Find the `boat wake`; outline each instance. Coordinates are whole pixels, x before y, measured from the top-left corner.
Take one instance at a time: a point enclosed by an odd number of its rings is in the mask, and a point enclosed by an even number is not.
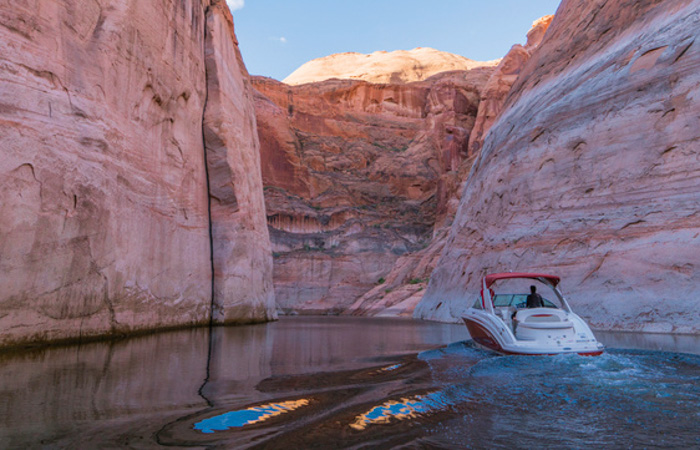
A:
[[[691,447],[700,445],[697,423],[700,418],[700,356],[637,350],[611,350],[596,358],[568,354],[548,357],[497,356],[476,347],[470,340],[412,355],[380,358],[361,369],[287,376],[271,377],[258,383],[259,401],[242,404],[232,401],[189,415],[165,426],[159,433],[159,442],[168,445],[198,445],[213,443],[243,447],[277,447],[398,445],[479,447],[487,444],[491,447],[579,447],[593,445],[612,447],[648,446]]]

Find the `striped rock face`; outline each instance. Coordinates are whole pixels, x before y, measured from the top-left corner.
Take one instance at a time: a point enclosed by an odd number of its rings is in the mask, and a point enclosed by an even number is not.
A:
[[[286,312],[342,312],[367,313],[371,310],[384,311],[410,298],[400,312],[409,314],[424,291],[425,283],[434,265],[436,247],[430,244],[436,227],[440,227],[455,208],[451,201],[460,184],[460,171],[466,160],[469,134],[474,124],[481,92],[493,69],[478,68],[467,71],[444,72],[421,82],[384,84],[350,80],[331,80],[294,86],[263,78],[253,79],[268,220],[275,259],[274,278],[277,303]],[[371,289],[375,291],[367,302],[353,303]],[[431,254],[415,255],[424,250]],[[389,274],[400,267],[399,273]]]
[[[443,253],[415,317],[454,321],[479,291],[479,280],[485,273],[508,271],[545,271],[561,275],[573,308],[596,328],[695,333],[700,331],[697,313],[700,302],[700,118],[700,1],[602,1],[580,2],[564,0],[542,42],[521,71],[506,100],[504,108],[486,136],[481,153],[468,178],[459,211]]]
[[[216,321],[255,321],[274,317],[270,248],[265,219],[255,122],[245,68],[240,60],[231,17],[224,1],[65,1],[43,0],[0,4],[0,254],[0,345],[71,339],[208,323],[213,303]],[[208,195],[213,197],[211,236]],[[212,281],[212,243],[215,277]]]

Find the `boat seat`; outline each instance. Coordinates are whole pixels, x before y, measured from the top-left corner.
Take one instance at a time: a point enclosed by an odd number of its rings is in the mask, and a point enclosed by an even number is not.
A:
[[[565,329],[573,327],[573,323],[569,321],[565,322],[544,322],[546,323],[541,322],[537,323],[538,322],[527,322],[519,323],[518,328],[544,329]]]
[[[535,314],[528,316],[524,321],[528,323],[537,322],[541,323],[550,322],[560,322],[563,320],[559,316],[552,314],[543,314]]]
[[[573,324],[566,315],[566,313],[560,310],[549,308],[535,308],[531,309],[519,310],[517,314],[518,327],[522,327],[534,329],[561,329],[572,328]]]

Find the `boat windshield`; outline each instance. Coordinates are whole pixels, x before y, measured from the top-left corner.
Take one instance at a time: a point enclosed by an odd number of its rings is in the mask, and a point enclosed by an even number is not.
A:
[[[512,306],[519,309],[526,307],[527,294],[496,294],[494,297],[494,307],[508,307]],[[558,309],[557,306],[549,300],[543,297],[545,307]],[[473,307],[477,309],[483,309],[481,303],[480,297],[478,297],[474,303]]]
[[[518,308],[525,308],[528,294],[496,294],[494,297],[494,307],[507,307],[512,306]],[[543,297],[545,307],[552,308],[557,308],[557,306],[549,300]]]

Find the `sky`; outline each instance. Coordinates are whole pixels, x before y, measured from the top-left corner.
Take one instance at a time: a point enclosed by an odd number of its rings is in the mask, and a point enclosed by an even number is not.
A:
[[[547,14],[554,14],[561,0],[227,0],[233,14],[237,36],[246,66],[252,75],[262,75],[281,80],[307,61],[336,53],[347,52],[371,53],[377,51],[409,50],[418,47],[428,47],[461,55],[474,60],[486,61],[503,57],[513,44],[526,42],[526,34],[533,21]]]

